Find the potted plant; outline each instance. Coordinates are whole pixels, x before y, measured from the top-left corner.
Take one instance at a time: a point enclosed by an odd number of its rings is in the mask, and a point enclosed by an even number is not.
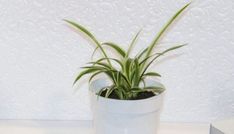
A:
[[[129,55],[140,33],[138,32],[131,42],[128,49],[126,51],[115,43],[107,42],[102,43],[97,40],[94,35],[81,25],[69,20],[64,20],[68,23],[91,39],[96,46],[94,53],[99,49],[103,56],[100,59],[89,62],[87,66],[83,67],[83,71],[78,75],[74,82],[75,85],[84,75],[90,74],[91,75],[89,79],[90,83],[90,88],[92,108],[94,116],[94,126],[96,134],[155,134],[157,133],[159,117],[165,88],[159,81],[152,79],[147,79],[150,77],[160,77],[161,75],[154,71],[149,71],[149,67],[159,58],[169,52],[184,46],[185,44],[178,45],[167,49],[161,52],[153,53],[154,48],[158,45],[158,42],[162,35],[175,20],[191,3],[187,4],[178,11],[174,15],[156,36],[150,45],[140,52],[134,57],[130,57]],[[103,47],[110,47],[117,54],[118,58],[109,57],[105,48]],[[101,74],[107,77],[105,78],[93,80],[93,78]]]

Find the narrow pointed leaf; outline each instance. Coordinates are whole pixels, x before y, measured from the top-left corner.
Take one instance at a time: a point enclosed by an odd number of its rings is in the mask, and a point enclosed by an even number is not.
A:
[[[130,76],[131,64],[133,60],[130,58],[128,58],[125,62],[124,66],[125,64],[124,69],[124,71],[126,75],[126,76]]]
[[[120,65],[122,69],[123,67],[124,69],[124,66],[120,60],[113,58],[102,58],[96,61],[97,63],[100,62],[107,60],[114,61]]]
[[[156,45],[159,40],[163,34],[169,27],[176,19],[190,4],[189,2],[188,4],[187,4],[174,14],[172,17],[161,30],[155,38],[149,47],[149,48],[146,55],[148,57],[151,53],[153,49]]]
[[[92,60],[94,56],[99,47],[96,47],[92,53],[91,58]]]
[[[182,47],[186,45],[185,43],[184,45],[180,45],[172,47],[168,49],[167,49],[155,57],[147,64],[142,73],[141,77],[143,77],[144,74],[151,64],[158,58],[164,54],[174,50]]]
[[[123,57],[125,57],[126,53],[122,48],[115,44],[111,42],[104,42],[106,43],[102,43],[102,45],[106,45],[114,49],[117,53]]]
[[[146,73],[142,76],[152,76],[161,77],[161,75],[155,72],[149,72],[147,73]]]
[[[97,94],[96,92],[97,98],[98,100],[101,95],[106,89],[107,88],[102,88]]]
[[[94,77],[106,71],[103,70],[101,71],[96,72],[90,76],[89,81],[90,83]]]
[[[149,86],[142,89],[145,89],[143,90],[150,91],[160,93],[164,91],[165,89],[161,87],[153,86]]]
[[[139,75],[140,77],[140,73],[139,66],[138,59],[134,59],[134,64],[135,66],[134,67],[135,71],[134,84],[133,86],[140,86],[138,85],[139,83],[140,78]]]
[[[139,54],[137,56],[138,59],[141,59],[144,54],[146,54],[146,53],[149,48],[148,47],[146,48]]]
[[[132,41],[130,45],[126,54],[126,57],[128,57],[133,47],[136,42],[137,39],[139,35],[142,30],[143,29],[140,29],[135,36]]]
[[[78,75],[73,83],[73,85],[83,76],[90,73],[97,71],[97,69],[93,68],[91,68],[83,71]]]
[[[105,95],[105,96],[107,99],[114,90],[114,88],[110,88],[108,89],[107,90],[107,91]]]
[[[95,66],[96,65],[97,65],[110,69],[112,69],[111,66],[108,65],[108,64],[100,62],[89,62]]]
[[[85,34],[98,45],[99,43],[92,33],[90,32],[85,28],[79,24],[69,20],[63,20],[65,21],[73,26],[81,31]]]
[[[99,47],[102,52],[105,58],[106,57],[107,59],[107,54],[106,53],[98,41],[94,36],[94,35],[81,25],[72,21],[68,20],[63,20],[73,26],[85,34],[93,41],[94,41],[97,46],[98,47]],[[110,61],[108,61],[110,65],[111,65]]]

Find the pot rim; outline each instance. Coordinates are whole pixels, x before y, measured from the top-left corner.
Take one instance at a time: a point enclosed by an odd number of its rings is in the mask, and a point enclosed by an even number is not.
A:
[[[118,99],[108,98],[101,96],[97,95],[94,91],[93,92],[91,88],[95,86],[93,85],[97,83],[100,81],[105,81],[103,82],[107,83],[107,80],[103,78],[98,78],[100,79],[97,79],[91,82],[89,86],[90,86],[90,89],[89,90],[91,93],[92,94],[96,97],[98,98],[96,99],[100,99],[104,101],[109,101],[107,100],[114,102],[136,102],[136,101],[138,102],[152,100],[159,98],[164,95],[166,91],[164,85],[159,82],[155,80],[149,79],[146,80],[146,84],[147,82],[153,84],[151,83],[155,84],[156,84],[156,83],[164,88],[164,91],[158,94],[148,98],[135,100],[124,100]]]
[[[108,83],[107,79],[97,79],[90,84],[91,100],[92,103],[91,108],[96,112],[112,113],[121,114],[131,114],[133,115],[150,113],[158,111],[161,109],[162,104],[164,96],[164,91],[158,95],[144,99],[134,100],[123,100],[107,98],[101,96],[97,97],[99,96],[95,94],[97,92],[102,88],[109,85],[111,83]],[[162,84],[153,80],[148,80],[145,82],[149,84],[147,85],[152,85],[161,84],[161,86],[163,86]]]

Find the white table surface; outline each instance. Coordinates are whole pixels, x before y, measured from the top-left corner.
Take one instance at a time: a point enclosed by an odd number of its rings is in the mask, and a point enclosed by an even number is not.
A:
[[[0,120],[0,134],[93,134],[92,129],[92,122],[90,121],[51,121],[31,120]],[[209,134],[210,125],[208,124],[203,124],[183,123],[166,123],[164,122],[160,124],[160,127],[159,134]]]

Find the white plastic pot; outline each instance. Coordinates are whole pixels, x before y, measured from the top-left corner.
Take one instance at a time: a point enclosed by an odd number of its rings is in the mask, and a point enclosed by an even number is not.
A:
[[[164,93],[150,98],[139,100],[120,100],[112,99],[101,97],[97,97],[96,93],[103,87],[109,86],[108,82],[102,79],[97,80],[92,82],[90,86],[91,99],[91,103],[94,118],[93,123],[95,131],[95,134],[157,134],[160,112],[162,105]],[[158,85],[162,86],[161,84],[155,81],[149,80],[145,82],[151,86],[155,85],[159,86]]]

